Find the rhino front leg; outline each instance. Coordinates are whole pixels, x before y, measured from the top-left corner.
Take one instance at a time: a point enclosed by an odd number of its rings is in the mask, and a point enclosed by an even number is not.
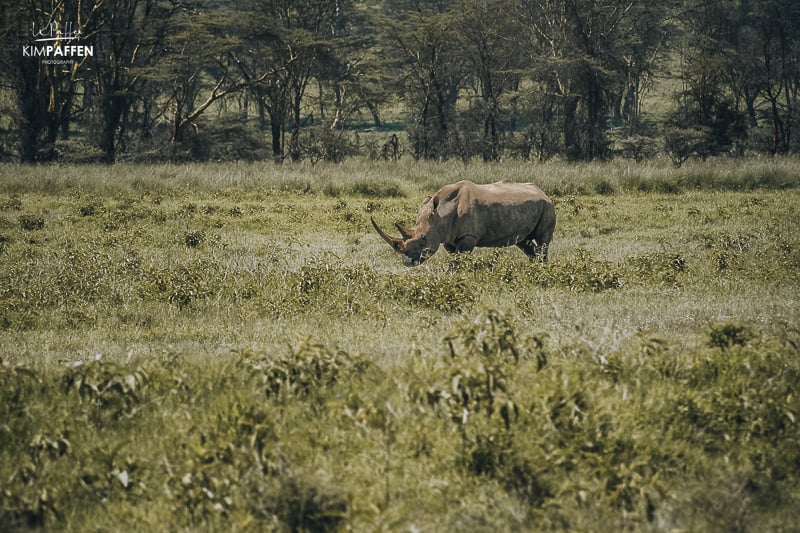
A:
[[[457,238],[454,243],[448,243],[444,244],[445,250],[450,253],[460,253],[471,252],[475,247],[477,242],[477,238],[473,236],[468,235]]]

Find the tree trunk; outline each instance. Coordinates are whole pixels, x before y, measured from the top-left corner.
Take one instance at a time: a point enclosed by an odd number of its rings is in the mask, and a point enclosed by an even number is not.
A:
[[[35,85],[30,78],[30,72],[23,72],[23,87],[19,94],[20,108],[22,116],[21,125],[21,140],[20,155],[23,163],[32,163],[38,160],[39,140],[40,134],[43,125],[41,105]],[[35,79],[35,72],[32,77]]]
[[[276,119],[276,117],[271,117],[271,142],[274,161],[279,163],[283,161],[282,133],[283,127],[282,121]]]
[[[103,104],[103,126],[101,134],[100,145],[103,155],[103,162],[107,164],[114,164],[116,155],[116,133],[125,110],[127,101],[126,96],[116,95],[104,97]]]
[[[568,96],[564,98],[564,120],[563,125],[564,147],[567,158],[571,160],[576,160],[580,158],[582,152],[580,144],[579,126],[576,121],[578,98]]]
[[[377,129],[382,127],[382,121],[379,114],[378,106],[372,101],[367,101],[366,105],[372,116],[374,125]]]
[[[301,157],[300,146],[300,134],[301,112],[301,98],[295,98],[293,103],[292,122],[291,133],[289,143],[289,153],[292,161],[299,161]]]

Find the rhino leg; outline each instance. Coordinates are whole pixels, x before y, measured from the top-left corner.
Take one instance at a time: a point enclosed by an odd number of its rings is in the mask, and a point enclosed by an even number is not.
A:
[[[454,248],[455,253],[459,253],[470,252],[474,249],[477,243],[477,238],[471,235],[467,235],[458,238],[455,243]]]
[[[535,239],[527,239],[518,243],[517,246],[532,260],[539,258],[543,262],[547,262],[548,243],[546,243],[539,245]]]
[[[555,224],[554,216],[550,223],[538,224],[536,228],[522,241],[516,245],[532,260],[538,258],[545,263],[548,258],[548,249],[553,235]]]
[[[533,259],[537,256],[537,252],[538,246],[535,240],[523,240],[515,245],[522,250],[529,258]]]
[[[477,239],[473,236],[468,235],[457,238],[454,243],[444,243],[443,246],[448,253],[463,253],[470,252],[476,247]]]

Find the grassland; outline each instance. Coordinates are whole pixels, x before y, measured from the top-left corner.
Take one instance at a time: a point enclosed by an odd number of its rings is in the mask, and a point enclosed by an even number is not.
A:
[[[791,531],[800,520],[800,359],[800,161],[790,159],[709,161],[675,169],[667,165],[458,164],[349,162],[342,166],[247,164],[172,166],[1,166],[0,193],[0,522],[12,529],[160,531],[191,530],[653,530]],[[458,257],[440,252],[422,267],[407,270],[371,229],[369,216],[389,228],[396,219],[410,225],[420,200],[443,184],[465,178],[483,182],[501,179],[536,182],[554,198],[559,219],[549,264],[531,263],[517,249],[483,250]]]

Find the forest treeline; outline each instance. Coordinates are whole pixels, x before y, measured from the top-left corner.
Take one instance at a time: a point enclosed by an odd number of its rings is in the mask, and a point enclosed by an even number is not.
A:
[[[393,159],[405,154],[422,159],[499,160],[503,158],[589,160],[627,157],[638,160],[666,153],[677,166],[688,158],[751,153],[798,153],[798,91],[800,87],[800,4],[792,0],[387,0],[371,2],[355,0],[0,0],[0,159],[30,162],[75,159],[113,161],[274,159],[339,161],[356,154]],[[30,57],[31,46],[49,35],[53,47],[86,46],[92,53],[57,58]]]

